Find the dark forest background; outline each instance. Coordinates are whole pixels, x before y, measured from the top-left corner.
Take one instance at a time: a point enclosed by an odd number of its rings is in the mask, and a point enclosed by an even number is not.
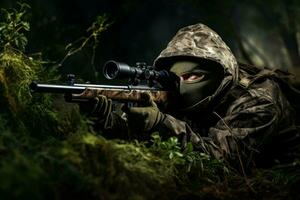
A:
[[[94,66],[91,66],[92,48],[88,47],[66,60],[60,70],[63,74],[72,73],[78,74],[85,79],[95,80],[95,67],[100,71],[105,61],[112,59],[122,61],[132,65],[138,61],[144,61],[150,64],[173,36],[179,28],[201,22],[207,25],[219,33],[235,54],[239,61],[250,64],[280,68],[297,74],[300,68],[299,43],[299,34],[300,2],[296,0],[270,0],[266,1],[254,0],[245,0],[241,1],[233,0],[222,1],[214,0],[209,1],[199,0],[125,0],[121,1],[97,0],[88,0],[84,1],[78,0],[69,1],[57,0],[23,0],[31,6],[29,20],[32,29],[27,35],[29,42],[26,51],[30,53],[42,52],[43,56],[52,61],[59,61],[67,54],[65,47],[79,38],[86,35],[86,30],[98,16],[105,15],[111,26],[101,35],[94,62]],[[1,0],[0,7],[5,8],[14,7],[17,1]]]

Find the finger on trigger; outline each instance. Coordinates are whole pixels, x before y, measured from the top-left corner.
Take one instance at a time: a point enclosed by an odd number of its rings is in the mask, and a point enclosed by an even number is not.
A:
[[[149,92],[144,92],[140,94],[141,99],[142,101],[142,105],[145,106],[152,106],[153,104],[153,98],[151,93]]]

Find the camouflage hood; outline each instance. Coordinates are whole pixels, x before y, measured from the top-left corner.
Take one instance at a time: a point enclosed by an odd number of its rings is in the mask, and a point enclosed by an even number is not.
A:
[[[233,80],[238,80],[238,65],[236,60],[234,56],[229,48],[217,33],[205,25],[198,23],[200,24],[191,25],[180,29],[167,46],[159,55],[154,62],[154,66],[158,68],[163,68],[164,60],[169,59],[175,57],[192,57],[196,58],[207,59],[218,63],[222,65],[227,72],[233,76]]]
[[[219,93],[222,93],[229,84],[230,83],[238,83],[238,65],[236,60],[234,56],[229,48],[217,33],[205,25],[198,23],[200,24],[191,25],[180,29],[167,46],[160,54],[156,59],[154,63],[155,68],[160,69],[164,68],[169,67],[168,63],[181,57],[187,57],[195,59],[206,59],[215,62],[219,63],[224,68],[225,76],[223,81],[220,86],[217,90],[215,94],[208,98],[211,100]]]

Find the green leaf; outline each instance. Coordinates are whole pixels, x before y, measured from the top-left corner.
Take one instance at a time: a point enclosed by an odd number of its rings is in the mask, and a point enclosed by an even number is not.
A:
[[[182,153],[178,152],[174,152],[175,155],[179,157],[183,157],[184,155]]]

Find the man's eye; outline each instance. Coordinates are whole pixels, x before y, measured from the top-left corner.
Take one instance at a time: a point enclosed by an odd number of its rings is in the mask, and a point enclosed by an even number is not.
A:
[[[180,76],[182,77],[180,77],[182,81],[189,82],[195,82],[199,81],[204,78],[204,75],[202,74],[196,74],[190,73],[192,74],[185,74]]]

